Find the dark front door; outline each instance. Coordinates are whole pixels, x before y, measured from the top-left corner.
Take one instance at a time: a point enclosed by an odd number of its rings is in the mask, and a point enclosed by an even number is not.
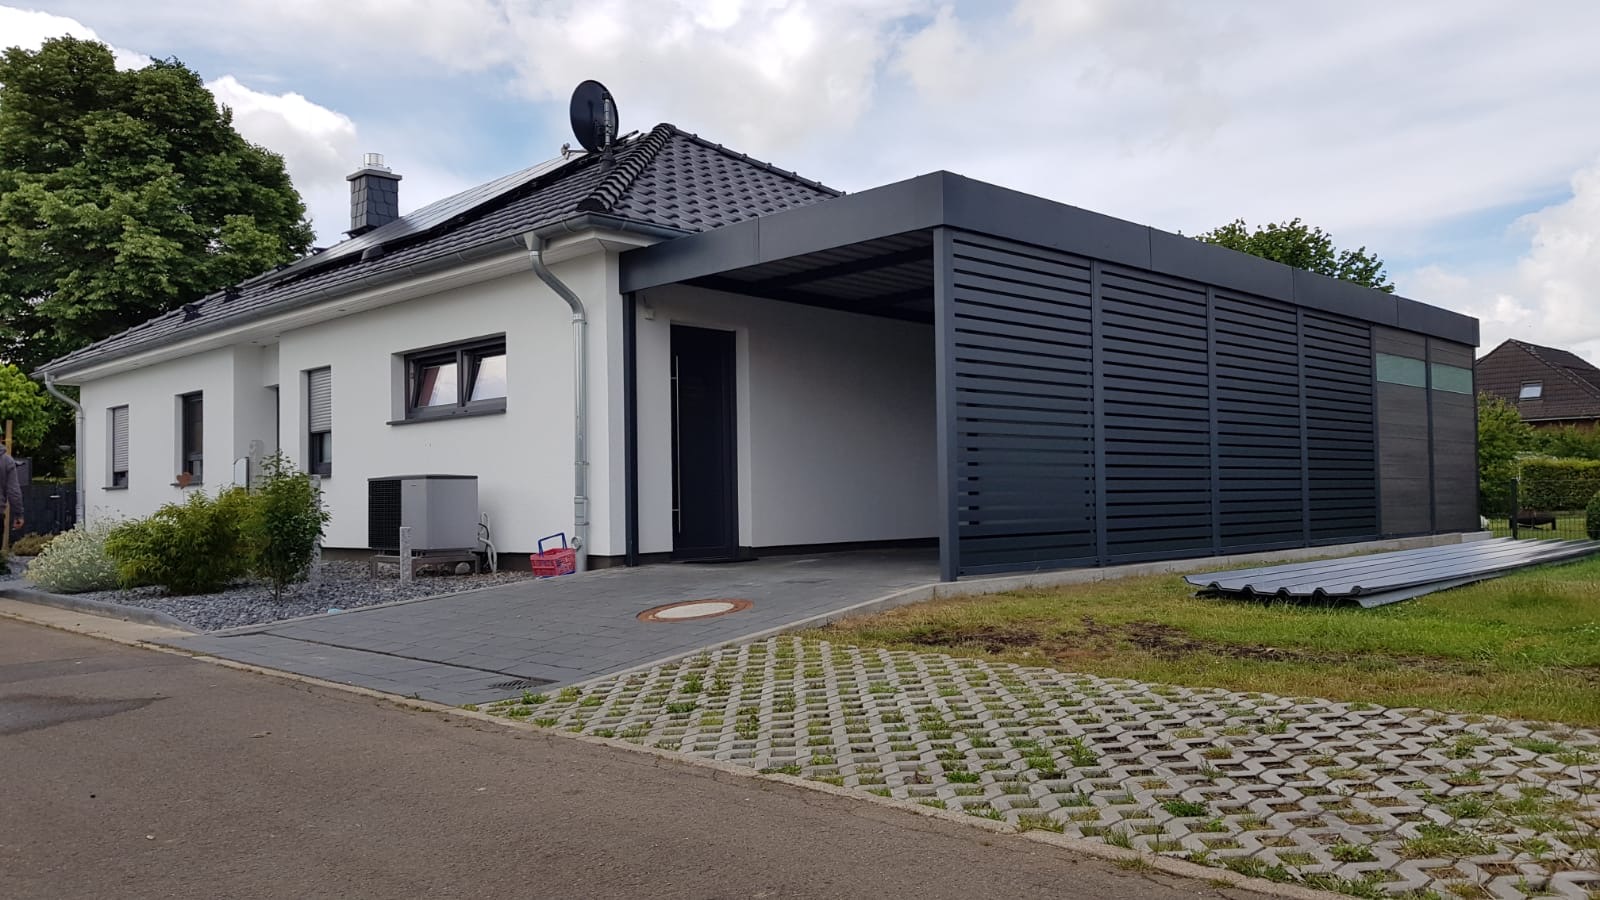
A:
[[[735,335],[731,332],[674,325],[672,331],[674,556],[681,559],[729,559],[738,555],[735,414]]]

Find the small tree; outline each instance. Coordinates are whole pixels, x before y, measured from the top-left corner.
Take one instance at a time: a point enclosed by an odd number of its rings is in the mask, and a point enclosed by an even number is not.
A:
[[[1585,513],[1585,524],[1587,536],[1592,540],[1600,540],[1600,492],[1597,492],[1587,505]]]
[[[1500,397],[1481,392],[1478,396],[1478,464],[1480,501],[1484,513],[1509,514],[1509,484],[1517,475],[1517,455],[1534,449],[1536,437],[1532,428],[1524,422],[1515,406]]]
[[[272,583],[275,600],[281,600],[284,589],[288,584],[304,580],[312,563],[316,545],[330,517],[328,512],[322,508],[319,491],[308,474],[299,471],[279,452],[265,459],[263,466],[263,480],[256,493],[247,530],[253,553],[253,568],[256,574]]]

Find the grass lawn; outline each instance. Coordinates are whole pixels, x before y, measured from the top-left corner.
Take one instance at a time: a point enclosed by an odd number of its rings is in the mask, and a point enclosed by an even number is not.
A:
[[[1525,570],[1510,576],[1377,609],[1197,599],[1180,576],[1153,576],[993,596],[936,601],[842,622],[813,633],[827,640],[870,646],[929,649],[1085,673],[1169,683],[1478,713],[1600,727],[1600,558]]]

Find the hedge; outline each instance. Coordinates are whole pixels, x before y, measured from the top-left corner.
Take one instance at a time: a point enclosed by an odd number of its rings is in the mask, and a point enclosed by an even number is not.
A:
[[[1585,509],[1589,502],[1600,489],[1600,461],[1594,460],[1562,458],[1532,458],[1521,461],[1520,507],[1545,511]]]

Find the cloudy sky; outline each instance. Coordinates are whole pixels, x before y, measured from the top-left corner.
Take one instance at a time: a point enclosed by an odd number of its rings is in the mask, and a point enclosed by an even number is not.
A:
[[[1485,351],[1507,336],[1570,347],[1600,363],[1600,55],[1600,2],[1549,0],[1523,7],[1497,0],[1014,0],[969,3],[932,0],[230,0],[41,0],[0,8],[0,46],[31,46],[60,33],[101,39],[128,65],[173,55],[199,71],[247,137],[284,155],[324,244],[337,239],[349,213],[345,178],[366,151],[382,152],[400,175],[402,206],[407,209],[552,156],[569,139],[564,102],[578,80],[598,77],[618,96],[624,132],[666,121],[848,191],[944,169],[1159,227],[1193,233],[1241,216],[1253,223],[1299,217],[1330,230],[1341,245],[1365,245],[1385,258],[1401,293],[1481,317]]]

